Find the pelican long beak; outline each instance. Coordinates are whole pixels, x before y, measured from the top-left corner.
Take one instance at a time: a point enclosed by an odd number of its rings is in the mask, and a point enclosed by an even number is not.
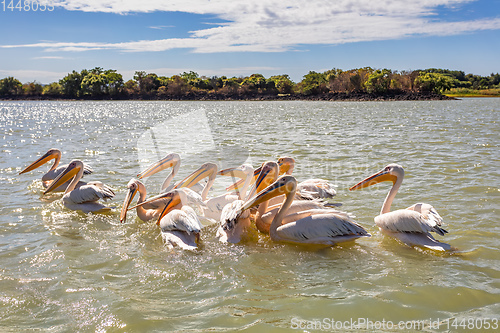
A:
[[[55,153],[51,150],[50,150],[42,156],[19,173],[19,175],[33,170],[41,166],[51,160],[56,158],[57,157]]]
[[[171,194],[170,192],[165,192],[167,193],[162,193],[158,195],[152,197],[142,202],[128,208],[127,211],[144,205],[158,200],[167,200],[165,199],[172,195]]]
[[[168,155],[162,159],[152,164],[146,169],[136,176],[140,179],[151,176],[154,174],[159,172],[165,169],[172,167],[178,163],[179,162],[179,158],[177,154],[170,154]]]
[[[229,168],[221,170],[217,173],[217,175],[226,176],[236,177],[239,178],[243,180],[245,180],[247,176],[246,175],[241,168],[242,167],[237,167],[233,168]]]
[[[71,163],[64,171],[51,182],[49,186],[44,192],[44,194],[46,194],[54,190],[74,177],[80,170],[80,166],[77,165],[73,167]]]
[[[243,178],[226,188],[227,191],[237,190],[241,188],[241,187],[244,183],[245,179]],[[251,181],[250,185],[253,185],[258,177],[262,169],[262,166],[254,170],[253,180]]]
[[[189,188],[193,186],[201,180],[205,178],[213,175],[217,173],[217,165],[213,163],[205,163],[198,169],[188,176],[183,180],[177,184],[174,188],[178,188],[187,187]]]
[[[397,176],[394,175],[390,173],[385,169],[382,170],[366,178],[350,188],[348,189],[352,191],[360,189],[374,185],[378,183],[386,181],[390,181],[394,184],[397,180]]]
[[[278,176],[276,173],[276,169],[275,165],[278,165],[274,162],[266,162],[262,167],[262,169],[258,176],[253,187],[248,195],[250,198],[274,182]]]
[[[172,210],[174,209],[174,207],[178,205],[181,201],[180,196],[175,192],[170,192],[171,195],[168,200],[166,205],[163,209],[158,218],[157,223],[159,225],[162,218],[166,215]]]
[[[292,176],[283,176],[273,183],[264,189],[255,196],[246,201],[242,207],[241,212],[258,205],[274,197],[289,193],[290,192],[296,190],[296,186],[290,186],[291,181],[296,179]]]
[[[128,208],[132,202],[132,201],[137,193],[138,193],[138,187],[136,186],[135,188],[131,189],[129,188],[123,204],[120,215],[120,221],[121,223],[125,222]]]

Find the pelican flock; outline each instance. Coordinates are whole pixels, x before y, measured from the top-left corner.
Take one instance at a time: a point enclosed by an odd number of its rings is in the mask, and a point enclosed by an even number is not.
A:
[[[219,171],[217,164],[209,162],[203,164],[196,170],[174,185],[173,180],[180,170],[181,160],[179,153],[170,153],[138,174],[128,182],[124,199],[119,216],[120,222],[126,222],[128,211],[134,209],[139,220],[144,222],[155,220],[160,229],[160,233],[167,247],[188,250],[198,250],[202,234],[214,232],[212,237],[224,243],[239,243],[250,233],[260,234],[274,242],[310,245],[331,246],[372,236],[351,214],[333,208],[339,205],[327,201],[336,195],[335,185],[326,179],[312,178],[299,183],[292,174],[295,167],[295,159],[287,156],[271,161],[263,162],[256,170],[248,163]],[[381,233],[394,238],[409,247],[420,247],[437,251],[447,251],[453,249],[450,245],[435,239],[431,232],[443,236],[448,232],[442,226],[442,218],[430,204],[419,203],[404,209],[391,211],[391,205],[403,181],[404,171],[399,164],[390,164],[382,170],[364,179],[348,190],[353,191],[386,181],[393,183],[379,214],[374,220]],[[98,181],[81,182],[81,177],[92,173],[93,169],[79,160],[74,160],[65,166],[59,166],[62,154],[60,150],[53,148],[18,173],[24,174],[54,160],[49,170],[42,178],[45,194],[53,192],[64,192],[61,200],[66,208],[87,213],[107,213],[113,210],[100,201],[115,198],[113,188]],[[171,171],[160,186],[160,194],[147,197],[146,185],[141,180],[166,169]],[[211,189],[219,176],[238,179],[222,193],[211,195]],[[206,183],[202,186],[199,182],[205,179]],[[136,205],[132,204],[138,194]],[[217,228],[208,228],[215,224]]]
[[[293,220],[283,223],[284,219],[287,215],[288,210],[294,200],[297,188],[297,181],[293,176],[285,175],[246,202],[240,209],[241,214],[252,207],[277,196],[285,195],[285,199],[272,221],[269,232],[272,240],[278,242],[284,242],[304,244],[317,244],[332,245],[362,237],[370,237],[371,235],[362,227],[345,214],[339,214],[326,210],[318,210],[312,209],[296,213]]]

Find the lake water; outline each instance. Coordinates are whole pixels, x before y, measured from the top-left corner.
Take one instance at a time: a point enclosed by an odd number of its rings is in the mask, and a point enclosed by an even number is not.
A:
[[[241,329],[257,332],[283,332],[295,329],[315,330],[414,331],[466,331],[470,328],[498,328],[500,319],[500,100],[492,98],[444,101],[390,102],[157,102],[126,101],[112,102],[0,102],[0,331],[92,332],[229,331]],[[203,230],[199,251],[167,251],[155,222],[141,223],[133,210],[123,225],[118,220],[128,181],[150,163],[172,151],[180,153],[183,162],[175,180],[181,179],[209,160],[223,167],[236,166],[247,160],[254,165],[286,155],[296,158],[295,175],[299,181],[313,177],[330,179],[338,185],[336,197],[329,201],[343,203],[341,209],[352,214],[373,236],[322,250],[274,243],[266,236],[253,231],[247,243],[233,245],[219,244],[215,239],[215,226]],[[443,218],[449,234],[437,238],[450,244],[458,250],[443,254],[411,248],[383,236],[373,222],[391,185],[386,183],[350,193],[348,188],[391,162],[403,165],[407,174],[392,209],[404,208],[420,201],[432,204]],[[52,147],[63,150],[63,164],[76,157],[91,165],[95,172],[85,179],[103,181],[116,190],[113,214],[87,215],[65,209],[58,194],[44,196],[40,179],[50,164],[22,176],[17,173]],[[167,170],[146,180],[149,194],[156,194]],[[221,193],[230,179],[217,179],[212,193]]]

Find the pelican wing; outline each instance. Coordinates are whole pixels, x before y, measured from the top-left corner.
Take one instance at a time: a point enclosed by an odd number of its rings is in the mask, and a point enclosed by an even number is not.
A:
[[[161,234],[167,248],[172,249],[177,247],[183,250],[191,250],[193,251],[197,249],[196,239],[196,235],[192,234],[187,234],[186,232],[174,230],[175,231],[162,231],[162,234]]]
[[[418,204],[403,210],[398,210],[380,215],[375,218],[375,224],[380,228],[384,230],[395,232],[421,233],[435,232],[443,236],[447,231],[439,227],[441,224],[442,219],[432,206],[425,204]],[[422,210],[422,213],[418,210]]]
[[[86,164],[84,164],[84,169],[83,173],[84,175],[88,175],[92,174],[94,170],[93,169],[92,167]]]
[[[191,188],[184,187],[179,189],[185,193],[187,198],[187,202],[182,204],[199,207],[206,207],[205,203],[204,203],[200,194],[195,191]]]
[[[172,231],[183,231],[189,234],[194,233],[200,233],[202,226],[195,212],[191,207],[187,206],[183,206],[182,209],[176,209],[167,214],[160,222],[160,226],[163,232]]]
[[[227,193],[220,196],[209,199],[206,203],[206,208],[204,211],[204,215],[209,218],[216,220],[220,220],[222,211],[225,206],[239,199],[239,196]]]
[[[194,191],[190,188],[185,187],[178,189],[186,194],[186,200],[183,199],[182,204],[190,206],[194,210],[203,226],[212,225],[217,221],[210,217],[205,216],[206,205],[203,201],[201,195]]]
[[[435,228],[440,229],[443,233],[447,233],[447,231],[443,229],[439,228],[442,224],[442,218],[432,205],[423,203],[418,203],[416,204],[411,206],[406,209],[408,210],[412,210],[418,212],[427,220],[429,224]],[[442,234],[438,231],[435,231],[440,234]]]
[[[228,204],[223,207],[220,218],[221,225],[224,230],[230,230],[235,228],[241,215],[247,213],[245,210],[242,214],[241,209],[245,202],[241,200],[236,200]]]
[[[89,202],[95,202],[100,199],[107,200],[113,198],[115,194],[112,188],[100,182],[90,182],[72,191],[66,196],[66,200],[68,200],[75,204],[81,204]]]
[[[243,212],[240,211],[244,204],[244,201],[240,200],[236,200],[224,206],[221,215],[220,220],[221,224],[218,229],[216,236],[219,240],[221,242],[237,243],[240,242],[247,229],[251,224],[250,217],[250,213],[248,209]]]
[[[297,185],[297,192],[301,194],[304,198],[333,198],[336,194],[334,187],[336,187],[335,185],[324,179],[309,179],[298,184]]]
[[[311,215],[296,221],[285,224],[277,228],[279,237],[286,241],[305,243],[312,243],[333,244],[339,241],[343,241],[347,238],[356,238],[364,236],[371,236],[364,228],[352,220],[336,213],[321,214]]]

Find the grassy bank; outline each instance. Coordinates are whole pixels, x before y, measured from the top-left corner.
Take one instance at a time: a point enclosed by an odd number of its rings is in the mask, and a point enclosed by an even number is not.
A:
[[[500,90],[499,88],[493,89],[482,89],[478,90],[467,88],[453,88],[444,92],[445,95],[451,97],[500,97]]]

